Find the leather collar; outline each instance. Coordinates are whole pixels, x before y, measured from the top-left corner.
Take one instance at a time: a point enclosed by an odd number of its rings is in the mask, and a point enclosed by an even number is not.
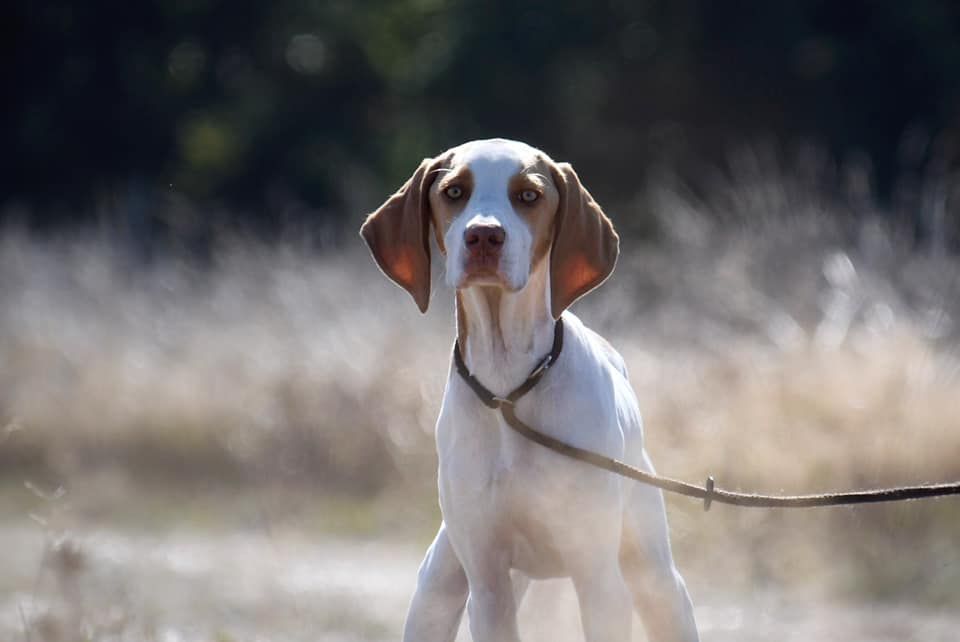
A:
[[[564,325],[561,319],[556,319],[554,329],[554,338],[551,351],[538,364],[523,383],[505,397],[498,397],[489,390],[475,377],[469,371],[463,359],[460,348],[459,339],[454,344],[453,356],[456,369],[459,374],[475,393],[483,404],[492,409],[500,408],[505,404],[512,405],[531,390],[540,380],[546,372],[557,360],[562,350],[563,345]]]

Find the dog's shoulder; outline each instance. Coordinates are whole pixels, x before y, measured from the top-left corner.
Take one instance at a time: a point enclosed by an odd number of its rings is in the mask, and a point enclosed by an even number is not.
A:
[[[563,317],[565,326],[581,337],[584,344],[599,362],[617,372],[625,379],[629,379],[625,361],[618,351],[601,335],[584,324],[580,319],[570,312],[564,312]]]

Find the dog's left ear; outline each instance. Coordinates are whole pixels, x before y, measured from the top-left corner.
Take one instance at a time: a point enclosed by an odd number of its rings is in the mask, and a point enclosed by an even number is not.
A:
[[[360,231],[380,269],[391,279],[409,292],[422,312],[427,312],[430,294],[430,252],[429,243],[430,209],[428,197],[429,189],[435,177],[433,170],[438,163],[437,159],[428,158],[423,160],[411,178],[379,208],[368,216]]]
[[[554,225],[554,236],[550,261],[551,307],[555,319],[576,300],[602,283],[613,271],[619,252],[619,238],[611,222],[583,185],[570,164],[566,163],[555,163],[551,168],[553,179],[560,194],[558,209]]]

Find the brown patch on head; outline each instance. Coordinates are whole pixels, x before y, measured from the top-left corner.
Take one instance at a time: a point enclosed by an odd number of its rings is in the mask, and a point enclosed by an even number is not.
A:
[[[553,228],[560,199],[558,187],[553,180],[549,160],[538,154],[534,160],[523,167],[520,172],[512,177],[508,185],[509,197],[515,211],[529,227],[532,238],[530,270],[533,270],[547,255],[553,242]],[[525,191],[534,191],[538,197],[532,202],[525,201],[523,197]]]
[[[429,200],[433,225],[436,239],[441,252],[445,254],[446,250],[443,238],[452,221],[466,206],[474,188],[474,179],[471,171],[467,165],[455,165],[452,155],[448,155],[443,165],[437,169],[437,177],[429,191]],[[458,188],[462,191],[457,198],[451,198],[447,192],[452,188]]]

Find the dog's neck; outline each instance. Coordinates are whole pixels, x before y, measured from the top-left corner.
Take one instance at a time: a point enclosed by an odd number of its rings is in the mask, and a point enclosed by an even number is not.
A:
[[[554,328],[549,289],[549,262],[544,260],[532,271],[525,287],[513,293],[496,287],[474,286],[458,290],[456,296],[458,337],[464,360],[470,372],[495,394],[505,396],[522,383],[541,359],[550,351],[553,340]]]

